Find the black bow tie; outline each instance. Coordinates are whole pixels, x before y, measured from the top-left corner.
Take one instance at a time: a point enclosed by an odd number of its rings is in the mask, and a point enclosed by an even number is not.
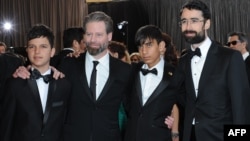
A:
[[[190,58],[191,58],[196,55],[197,56],[201,57],[201,53],[200,48],[196,48],[195,51],[190,50],[189,55],[190,53]]]
[[[45,83],[49,83],[53,78],[51,74],[45,75],[41,75],[41,74],[37,69],[33,69],[35,70],[31,71],[31,77],[32,79],[36,79],[43,78],[43,79]]]
[[[147,75],[148,73],[152,73],[156,75],[157,75],[157,69],[155,68],[151,70],[147,69],[145,69],[141,68],[141,71],[143,75]]]

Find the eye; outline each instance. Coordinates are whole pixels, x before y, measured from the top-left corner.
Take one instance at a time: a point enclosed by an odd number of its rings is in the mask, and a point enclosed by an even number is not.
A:
[[[199,20],[197,19],[191,19],[191,23],[194,24],[199,22]]]
[[[147,47],[151,47],[152,46],[152,42],[147,42],[149,43],[145,43],[146,48]]]

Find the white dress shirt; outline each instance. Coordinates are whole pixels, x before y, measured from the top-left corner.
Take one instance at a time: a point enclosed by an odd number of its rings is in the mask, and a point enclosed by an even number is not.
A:
[[[150,70],[154,68],[156,68],[158,73],[157,74],[157,75],[150,73],[146,74],[148,75],[143,75],[141,71],[140,73],[140,76],[142,92],[142,99],[143,105],[145,104],[148,99],[152,94],[156,88],[159,84],[163,77],[164,64],[164,60],[161,58],[159,62],[154,67],[150,68]],[[144,69],[149,69],[147,65],[148,64],[145,64],[141,67]]]
[[[85,66],[86,70],[86,75],[89,87],[90,87],[90,79],[93,67],[93,61],[97,61],[99,62],[97,66],[96,67],[97,71],[96,78],[96,84],[97,82],[96,89],[96,100],[97,100],[101,93],[108,79],[109,75],[109,57],[110,57],[108,53],[104,56],[98,60],[97,60],[91,56],[87,51],[86,53],[86,59]]]
[[[201,57],[197,56],[193,56],[193,58],[191,60],[191,66],[193,82],[196,96],[197,98],[198,94],[199,82],[202,71],[207,55],[207,53],[210,47],[212,42],[211,42],[210,38],[207,37],[204,41],[199,47],[201,52]],[[194,51],[195,50],[191,45],[191,49]],[[193,124],[195,123],[195,119],[193,119]]]
[[[45,83],[43,79],[44,78],[40,78],[36,80],[39,92],[41,102],[43,111],[44,114],[45,110],[47,101],[48,93],[49,83]],[[52,74],[51,73],[51,68],[48,70],[43,74],[42,75]]]

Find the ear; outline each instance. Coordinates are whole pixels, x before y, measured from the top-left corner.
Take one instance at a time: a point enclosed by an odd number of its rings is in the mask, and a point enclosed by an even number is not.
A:
[[[113,52],[113,57],[118,58],[119,56],[117,52],[115,52],[114,54]]]
[[[166,50],[165,45],[166,45],[164,41],[161,41],[159,44],[159,50],[161,53],[165,51]]]
[[[51,51],[51,55],[49,56],[53,57],[55,53],[55,48],[53,47]]]
[[[211,20],[209,19],[207,19],[204,26],[206,31],[208,29],[210,28]]]
[[[78,45],[79,43],[75,40],[73,40],[72,47],[74,47]]]
[[[108,33],[108,40],[111,41],[112,39],[112,32]]]

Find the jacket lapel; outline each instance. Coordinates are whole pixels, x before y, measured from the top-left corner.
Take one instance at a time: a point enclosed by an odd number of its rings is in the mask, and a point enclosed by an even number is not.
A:
[[[30,87],[32,94],[34,97],[36,105],[38,108],[40,113],[43,114],[42,106],[39,92],[38,87],[36,81],[37,80],[32,79],[28,79],[27,82],[28,82],[28,86]]]
[[[47,98],[46,106],[43,119],[43,125],[45,125],[47,123],[49,116],[51,108],[52,101],[52,97],[55,92],[57,88],[56,83],[57,82],[53,79],[49,84],[49,86]]]
[[[216,67],[216,61],[218,56],[216,55],[217,49],[216,44],[213,42],[207,54],[207,55],[202,71],[199,83],[199,91],[203,89],[205,86],[206,82],[211,75],[209,75],[213,72],[215,65]],[[199,93],[197,98],[199,98],[199,96],[203,93]]]
[[[79,66],[78,71],[79,71],[78,74],[80,74],[80,82],[78,83],[81,83],[83,87],[82,88],[84,93],[86,93],[90,99],[93,99],[91,100],[95,101],[92,96],[91,91],[88,84],[86,74],[86,68],[85,63],[86,57],[86,53],[83,54],[85,55],[82,55],[79,59],[78,57],[78,62],[76,63],[80,64],[76,66]]]
[[[119,67],[115,67],[117,66],[113,60],[115,58],[112,58],[109,54],[109,62],[110,60],[109,67],[109,71],[110,71],[108,79],[105,85],[104,86],[103,90],[101,91],[100,95],[97,100],[97,101],[101,99],[103,96],[107,94],[107,91],[110,87],[114,81],[116,75],[117,75]]]
[[[150,103],[155,99],[159,96],[158,95],[162,93],[162,91],[168,87],[170,79],[172,76],[174,72],[170,69],[168,67],[166,61],[164,65],[163,77],[161,81],[154,91],[153,92],[151,96],[149,97],[144,106],[148,105]]]

